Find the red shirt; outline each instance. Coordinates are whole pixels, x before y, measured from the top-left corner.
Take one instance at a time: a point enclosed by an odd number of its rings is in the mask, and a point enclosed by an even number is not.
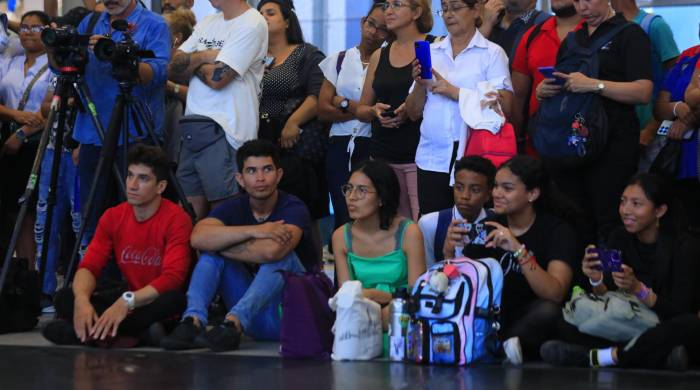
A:
[[[554,66],[556,63],[557,54],[562,42],[558,37],[556,17],[552,17],[544,22],[538,35],[533,39],[528,48],[526,46],[528,40],[535,27],[531,27],[523,36],[516,51],[512,69],[520,73],[531,77],[533,81],[532,84],[529,105],[529,115],[532,116],[537,110],[538,106],[538,102],[536,98],[536,87],[544,80],[544,76],[538,71],[538,68],[548,66]],[[574,31],[580,29],[583,21],[574,29]]]
[[[683,51],[678,58],[678,60],[679,60],[686,57],[691,57],[697,55],[700,51],[700,45],[696,45]],[[700,60],[696,65],[696,69],[700,67]]]
[[[191,249],[189,243],[192,227],[191,219],[180,207],[166,199],[162,199],[159,209],[151,218],[140,223],[136,220],[132,206],[125,202],[106,211],[99,221],[96,232],[79,267],[86,268],[98,279],[109,258],[116,257],[117,264],[133,292],[151,284],[159,293],[183,288],[187,279],[191,261]]]

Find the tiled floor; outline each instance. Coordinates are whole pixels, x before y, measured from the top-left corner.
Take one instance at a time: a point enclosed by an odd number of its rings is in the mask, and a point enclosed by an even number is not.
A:
[[[465,368],[442,367],[392,363],[385,361],[359,362],[301,361],[281,359],[277,353],[278,345],[274,343],[261,343],[245,340],[238,351],[220,354],[211,353],[204,350],[175,353],[150,348],[139,348],[128,350],[103,350],[91,348],[50,346],[37,331],[27,333],[0,335],[0,389],[79,389],[83,390],[122,389],[226,389],[230,388],[257,389],[393,389],[414,388],[437,389],[449,388],[480,389],[594,389],[700,389],[700,372],[693,371],[682,374],[658,371],[620,370],[559,369],[540,364],[529,364],[522,367],[498,366],[485,366]]]

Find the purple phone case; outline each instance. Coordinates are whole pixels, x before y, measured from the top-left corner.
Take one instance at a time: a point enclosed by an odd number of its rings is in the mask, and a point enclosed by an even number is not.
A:
[[[427,80],[432,78],[432,67],[430,49],[430,43],[427,41],[415,41],[415,48],[416,56],[421,66],[421,78]]]
[[[613,249],[596,249],[597,254],[600,261],[601,261],[600,270],[604,272],[622,272],[622,255],[621,251]]]

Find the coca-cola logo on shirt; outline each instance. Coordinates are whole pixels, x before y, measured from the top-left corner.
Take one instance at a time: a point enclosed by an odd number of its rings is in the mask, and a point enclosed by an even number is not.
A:
[[[159,248],[155,247],[149,247],[145,249],[135,248],[131,246],[127,246],[122,251],[120,258],[120,262],[123,264],[131,264],[145,266],[156,267],[160,267],[162,257]]]

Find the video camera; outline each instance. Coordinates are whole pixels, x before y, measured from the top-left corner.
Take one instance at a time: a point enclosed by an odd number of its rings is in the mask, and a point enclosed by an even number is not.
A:
[[[112,63],[112,74],[115,79],[120,82],[130,82],[135,83],[138,79],[138,66],[141,58],[151,58],[155,57],[154,53],[149,50],[141,50],[128,31],[128,22],[125,20],[115,20],[112,24],[112,29],[123,32],[124,38],[121,42],[116,42],[108,38],[102,38],[95,44],[94,53],[98,60]]]
[[[82,35],[78,33],[76,28],[72,26],[64,26],[66,27],[44,29],[41,34],[41,38],[46,47],[51,49],[53,61],[52,65],[60,72],[83,73],[88,60],[87,50],[89,43],[90,35]]]

